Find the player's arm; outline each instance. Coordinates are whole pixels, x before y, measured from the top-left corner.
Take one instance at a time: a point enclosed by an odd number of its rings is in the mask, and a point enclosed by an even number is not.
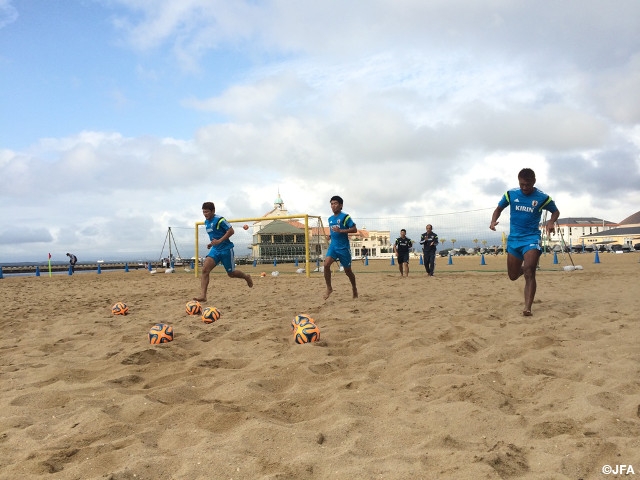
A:
[[[549,234],[555,232],[555,223],[559,217],[560,215],[560,211],[556,209],[556,211],[552,213],[551,217],[550,218],[546,224],[546,233]]]
[[[497,206],[492,215],[490,226],[489,228],[494,231],[496,230],[495,226],[499,224],[499,222],[497,221],[505,207]]]
[[[213,239],[210,244],[211,246],[220,244],[231,237],[235,232],[232,226],[229,226],[229,227],[225,232],[221,238],[217,239]]]

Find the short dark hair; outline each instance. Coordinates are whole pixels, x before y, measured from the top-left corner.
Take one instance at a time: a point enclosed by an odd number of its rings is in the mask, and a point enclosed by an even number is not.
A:
[[[522,178],[528,180],[534,180],[536,179],[535,172],[530,168],[524,168],[518,173],[518,178]]]
[[[336,196],[331,197],[330,202],[336,201],[341,205],[343,205],[343,200],[340,196],[334,195]]]
[[[404,229],[399,230],[402,232],[406,233],[406,229],[402,228]]]
[[[214,212],[215,214],[215,206],[213,202],[204,202],[202,206],[202,210],[209,210]]]

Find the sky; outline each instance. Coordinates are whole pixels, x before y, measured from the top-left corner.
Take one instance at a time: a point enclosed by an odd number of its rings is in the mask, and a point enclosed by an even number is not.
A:
[[[201,203],[213,200],[218,212],[229,218],[258,217],[269,211],[279,193],[290,213],[330,216],[329,198],[337,193],[345,199],[344,210],[356,219],[430,215],[494,208],[503,192],[517,186],[517,172],[525,166],[536,170],[538,187],[552,196],[564,217],[595,217],[618,223],[640,208],[640,1],[544,0],[323,0],[180,0],[0,0],[0,262],[40,260],[49,254],[62,261],[70,250],[82,259],[160,254],[168,227],[187,230],[202,219]]]

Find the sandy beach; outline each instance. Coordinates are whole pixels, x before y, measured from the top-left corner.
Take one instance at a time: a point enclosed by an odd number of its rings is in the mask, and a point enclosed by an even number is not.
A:
[[[434,278],[427,277],[417,260],[412,260],[410,277],[404,279],[388,261],[354,262],[360,296],[354,301],[346,275],[335,272],[333,294],[325,301],[322,274],[306,278],[292,265],[277,265],[278,277],[270,276],[273,266],[239,267],[254,278],[254,288],[214,270],[207,303],[221,310],[222,318],[211,325],[185,313],[185,303],[199,292],[199,280],[191,271],[152,275],[144,270],[30,277],[6,277],[0,281],[2,316],[0,388],[0,478],[5,479],[495,479],[580,479],[635,478],[601,473],[604,466],[630,465],[640,476],[640,253],[600,254],[600,264],[589,254],[572,255],[583,270],[563,271],[569,257],[554,265],[552,255],[542,257],[532,318],[521,316],[524,280],[508,281],[504,256],[488,256],[482,266],[479,257],[454,257],[452,266],[439,257]],[[300,312],[312,315],[321,331],[320,342],[299,346],[292,341],[290,320]],[[176,338],[169,344],[149,345],[147,331],[157,322],[172,324]],[[120,300],[129,306],[128,316],[113,316],[110,307]]]

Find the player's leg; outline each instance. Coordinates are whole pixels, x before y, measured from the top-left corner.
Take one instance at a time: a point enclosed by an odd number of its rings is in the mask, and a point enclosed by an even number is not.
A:
[[[221,256],[221,260],[226,271],[228,276],[232,278],[239,278],[245,280],[247,284],[250,288],[253,286],[253,282],[250,276],[240,271],[235,269],[235,258],[233,249],[231,249]]]
[[[430,276],[434,276],[435,268],[435,262],[436,252],[434,251],[432,251],[429,256],[429,262]]]
[[[356,285],[356,280],[355,275],[351,268],[352,260],[351,254],[349,248],[339,251],[337,256],[340,263],[343,267],[345,273],[349,279],[352,287],[353,298],[358,298],[358,293]]]
[[[523,275],[523,266],[525,249],[528,245],[527,242],[522,242],[518,243],[514,242],[507,243],[507,269],[510,280],[514,281]]]
[[[525,280],[524,297],[525,304],[523,312],[523,316],[531,316],[531,310],[537,288],[536,273],[536,269],[541,252],[536,249],[531,249],[524,253],[524,261],[522,269]]]
[[[326,285],[326,291],[324,297],[325,300],[330,296],[333,291],[332,287],[331,278],[331,265],[334,263],[335,259],[330,256],[327,256],[324,261],[323,267],[324,269],[324,277]]]
[[[353,299],[354,298],[358,298],[358,293],[356,285],[356,280],[355,275],[351,268],[352,267],[344,267],[344,271],[348,278],[349,278],[352,288]]]
[[[207,291],[210,278],[210,273],[216,265],[216,262],[213,257],[207,256],[204,261],[203,270],[201,276],[201,292],[200,296],[194,298],[194,300],[199,301],[206,301],[207,297]]]

